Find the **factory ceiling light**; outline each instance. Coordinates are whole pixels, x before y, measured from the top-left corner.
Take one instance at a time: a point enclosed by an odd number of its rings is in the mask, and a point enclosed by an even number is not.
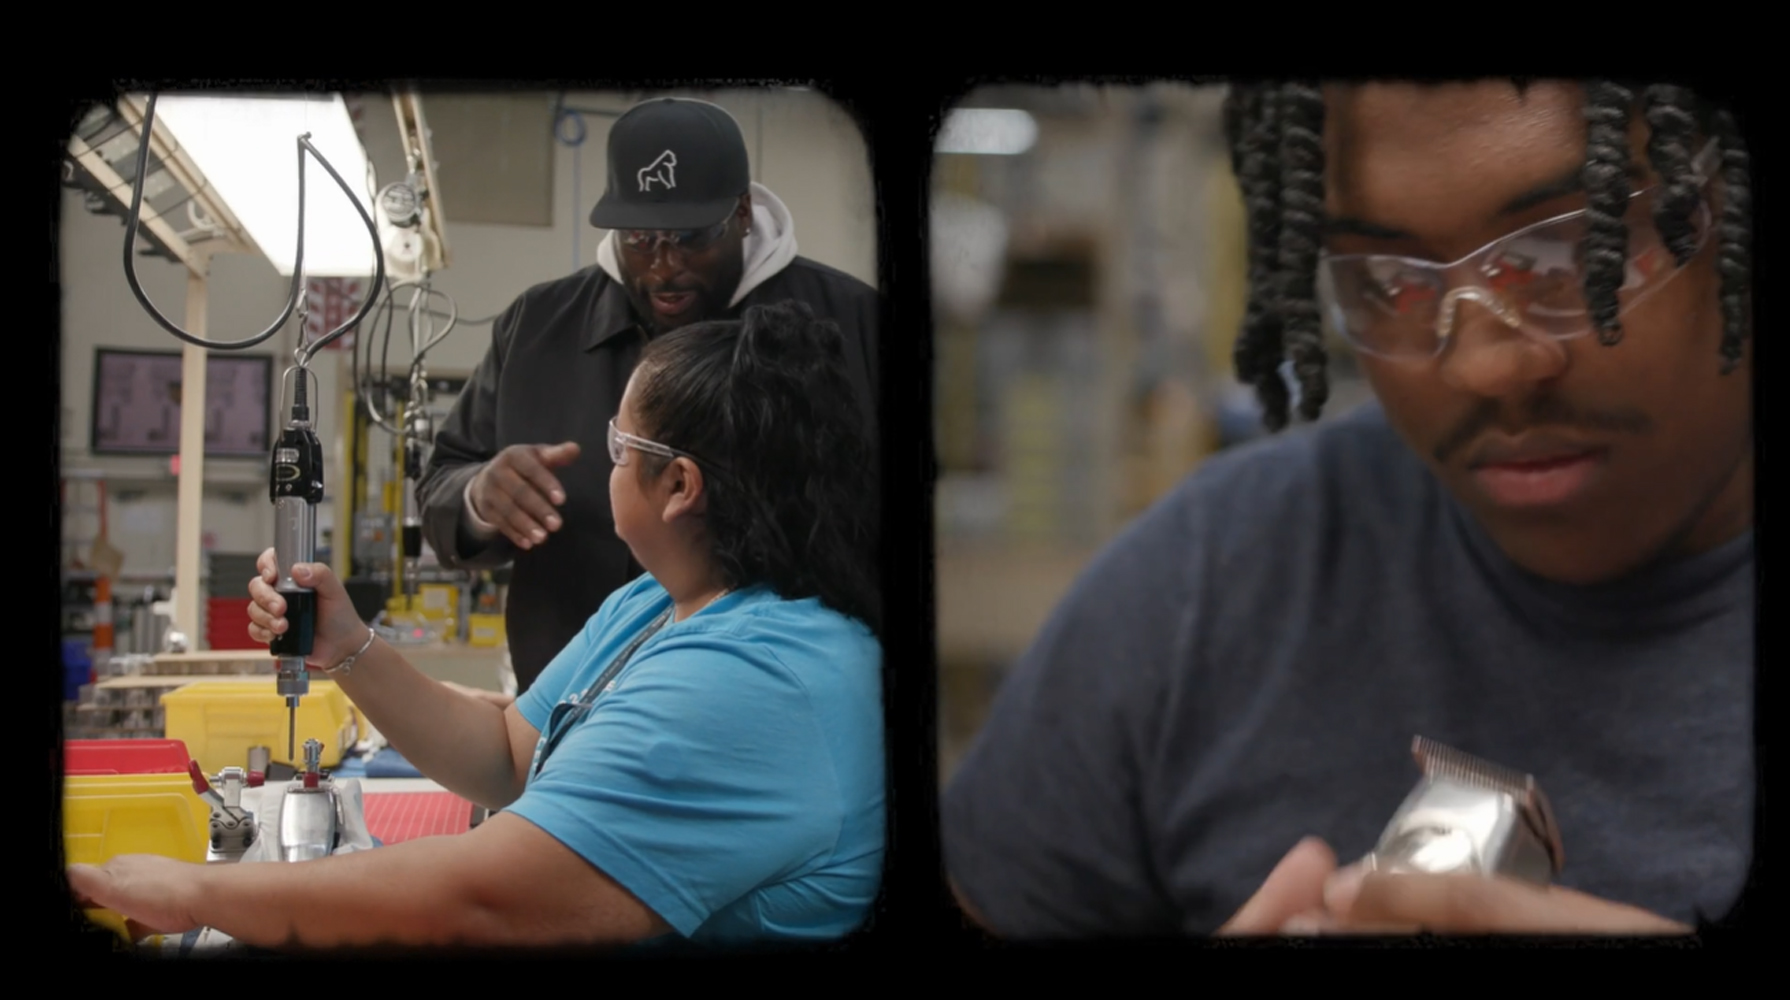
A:
[[[293,275],[299,222],[299,135],[310,133],[312,143],[358,195],[366,185],[368,158],[343,98],[337,94],[283,94],[255,95],[199,93],[158,97],[155,112],[158,131],[164,127],[233,212],[261,252],[283,277]],[[305,156],[305,274],[310,277],[364,277],[375,273],[374,250],[359,212],[315,157]],[[370,194],[365,205],[371,213]]]
[[[137,167],[138,133],[115,112],[103,106],[88,112],[71,137],[63,165],[63,185],[83,192],[85,208],[93,214],[113,216],[125,223]],[[191,195],[152,149],[144,186],[144,219],[150,222],[141,234],[144,245],[138,249],[141,256],[159,256],[175,263],[183,263],[189,251],[191,232],[169,239],[173,231],[162,218],[191,200]]]
[[[192,274],[202,277],[209,272],[208,257],[221,252],[260,255],[260,249],[194,161],[171,137],[165,122],[158,120],[150,140],[140,211],[139,256],[160,256],[185,266]],[[127,96],[112,106],[95,106],[83,119],[69,139],[64,164],[64,185],[84,192],[88,211],[116,217],[128,223],[143,133],[143,104]]]
[[[1018,155],[1029,151],[1037,141],[1038,125],[1032,115],[1023,110],[978,108],[957,108],[948,114],[938,134],[935,144],[936,152],[943,154],[1000,155]]]

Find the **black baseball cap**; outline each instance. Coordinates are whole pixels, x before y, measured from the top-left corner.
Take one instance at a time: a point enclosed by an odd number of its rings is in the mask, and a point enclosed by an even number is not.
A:
[[[711,226],[726,217],[749,188],[751,178],[745,142],[737,122],[724,109],[704,101],[664,98],[638,104],[616,120],[608,135],[608,188],[590,216],[591,225],[605,229],[693,229]]]

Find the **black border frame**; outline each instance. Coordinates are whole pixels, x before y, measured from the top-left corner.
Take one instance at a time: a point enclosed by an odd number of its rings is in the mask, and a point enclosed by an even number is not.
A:
[[[627,90],[802,84],[825,93],[855,117],[868,145],[877,202],[882,323],[885,601],[891,620],[907,622],[885,640],[891,775],[889,864],[882,903],[872,929],[828,955],[886,956],[897,949],[914,952],[987,949],[989,940],[967,927],[944,882],[938,830],[936,654],[933,646],[931,316],[925,236],[931,172],[930,144],[944,110],[979,84],[1097,82],[1124,84],[1160,79],[1219,82],[1191,71],[1251,78],[1279,60],[1290,72],[1322,77],[1525,75],[1574,77],[1604,72],[1612,46],[1579,47],[1563,69],[1528,70],[1509,57],[1490,65],[1452,53],[1442,74],[1411,70],[1408,61],[1375,56],[1368,73],[1330,59],[1313,60],[1285,44],[1285,12],[1276,12],[1255,65],[1225,56],[1253,33],[1209,16],[1206,23],[1224,30],[1208,46],[1180,44],[1170,62],[1135,53],[1124,58],[1132,73],[970,70],[1013,61],[938,52],[916,61],[907,47],[847,55],[851,69],[816,77],[772,79],[755,65],[816,65],[814,57],[749,55],[735,77],[549,78],[532,46],[515,49],[527,61],[512,75],[466,73],[447,87]],[[1770,224],[1775,135],[1765,128],[1765,99],[1779,102],[1778,88],[1757,88],[1743,68],[1740,76],[1686,73],[1655,59],[1643,74],[1675,76],[1735,109],[1752,154],[1755,209],[1754,273],[1768,275],[1774,256]],[[57,164],[80,107],[128,89],[229,86],[378,89],[405,81],[431,88],[442,84],[400,70],[377,77],[349,72],[332,79],[274,78],[267,69],[271,53],[261,53],[232,81],[89,78],[74,85],[79,95],[53,105],[49,153]],[[1750,879],[1734,912],[1703,925],[1693,949],[1755,942],[1764,905],[1764,671],[1759,669],[1755,691],[1758,798]],[[1121,947],[1109,942],[1044,950],[999,946],[1029,957],[1060,953],[1129,960],[1158,954],[1171,960],[1207,948],[1286,947],[1286,943],[1176,939]],[[59,835],[53,836],[50,912],[67,914],[76,933],[61,940],[86,941],[98,955],[110,952],[109,933],[80,934],[85,922],[67,899]],[[1600,950],[1661,946],[1658,942],[1583,940],[1507,943]],[[1355,942],[1360,947],[1448,948],[1486,946],[1482,941]],[[1085,44],[1058,65],[1114,65]],[[555,954],[517,956],[454,951],[415,958],[522,957],[532,964]],[[62,195],[59,174],[52,182],[52,248],[56,246]],[[1773,297],[1756,294],[1756,329],[1769,329]],[[58,259],[52,249],[52,318],[60,326]],[[1754,530],[1760,547],[1767,540],[1761,482]],[[50,804],[54,823],[61,799],[60,769],[54,766]],[[59,333],[45,348],[52,372],[61,369]],[[1770,355],[1769,336],[1753,341],[1755,387],[1760,353]],[[1769,629],[1760,628],[1756,663],[1763,664]],[[1322,942],[1293,950],[1333,950],[1350,942]],[[1755,428],[1769,406],[1755,390]],[[52,737],[60,738],[60,708],[52,707]],[[60,671],[46,682],[60,695]],[[812,962],[819,956],[805,951],[791,957]],[[1764,599],[1763,571],[1758,567],[1759,601]],[[1712,65],[1735,65],[1718,54]]]

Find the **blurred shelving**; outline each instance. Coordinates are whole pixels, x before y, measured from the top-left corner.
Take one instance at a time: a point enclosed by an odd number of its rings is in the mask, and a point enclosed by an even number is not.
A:
[[[1220,125],[1221,90],[1184,87],[1002,87],[972,92],[959,107],[1024,111],[1036,128],[1031,148],[1008,155],[940,155],[933,180],[936,326],[935,438],[938,451],[936,585],[941,684],[941,765],[947,774],[978,728],[994,690],[1100,546],[1217,450],[1260,436],[1254,398],[1231,379],[1231,349],[1244,311],[1246,220]],[[1368,395],[1338,346],[1328,416],[1344,412]]]

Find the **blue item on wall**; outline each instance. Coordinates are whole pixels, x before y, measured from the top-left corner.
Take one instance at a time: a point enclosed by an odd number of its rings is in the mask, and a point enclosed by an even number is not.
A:
[[[64,640],[63,647],[64,701],[78,701],[80,688],[92,682],[92,664],[89,643],[85,640]]]

